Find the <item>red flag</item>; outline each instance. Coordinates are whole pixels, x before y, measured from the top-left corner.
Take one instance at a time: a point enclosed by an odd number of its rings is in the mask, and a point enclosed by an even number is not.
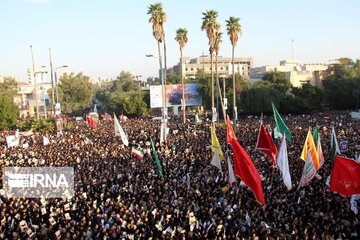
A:
[[[236,138],[230,122],[229,118],[227,118],[227,142],[232,145],[234,157],[235,175],[239,176],[246,185],[251,189],[255,196],[258,202],[265,205],[265,202],[260,175],[254,164],[249,156],[246,152],[240,145]]]
[[[270,135],[267,131],[263,124],[261,124],[260,127],[258,138],[256,146],[256,150],[260,150],[263,153],[269,156],[270,160],[272,161],[273,165],[276,165],[276,158],[278,154],[278,151]]]
[[[88,116],[86,116],[86,121],[88,122],[90,126],[95,127],[96,127],[97,124],[95,120]]]
[[[228,144],[232,144],[233,139],[237,140],[233,129],[231,124],[230,121],[229,117],[227,115],[227,142]]]
[[[354,160],[339,156],[335,156],[334,165],[332,171],[330,185],[330,192],[337,192],[345,196],[350,196],[354,194],[360,194],[360,164]]]

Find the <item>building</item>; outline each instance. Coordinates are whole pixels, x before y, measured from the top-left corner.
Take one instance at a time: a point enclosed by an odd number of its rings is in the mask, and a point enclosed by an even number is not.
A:
[[[180,77],[181,73],[181,69],[186,79],[188,78],[195,79],[196,75],[199,71],[203,70],[205,74],[211,74],[211,63],[210,56],[204,55],[196,58],[184,57],[182,64],[178,63],[178,64],[166,70],[167,75],[175,74]],[[247,58],[234,58],[235,73],[238,73],[243,76],[244,79],[250,79],[249,71],[252,66],[252,58],[245,57]],[[226,77],[232,75],[232,58],[223,57],[218,55],[218,72],[219,76]],[[215,56],[213,60],[213,67],[215,71]]]
[[[328,68],[328,64],[302,64],[298,61],[282,60],[279,65],[272,65],[260,67],[251,68],[250,72],[250,76],[251,82],[255,82],[262,79],[262,78],[267,72],[276,71],[280,72],[284,72],[294,87],[300,87],[304,84],[309,83],[314,86],[322,87],[322,81],[324,74]]]

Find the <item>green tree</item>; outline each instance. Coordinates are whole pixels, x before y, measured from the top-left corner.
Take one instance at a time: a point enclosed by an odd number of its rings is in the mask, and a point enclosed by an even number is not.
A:
[[[17,91],[17,86],[18,84],[14,77],[4,77],[3,82],[0,82],[0,94],[8,96],[12,98],[16,95]]]
[[[147,95],[142,93],[138,91],[134,91],[125,93],[119,92],[121,91],[117,91],[110,94],[109,99],[107,105],[108,109],[116,113],[123,113],[130,116],[140,116],[148,113],[148,107],[144,99],[144,98],[148,97]]]
[[[352,70],[353,68],[353,73],[355,77],[360,77],[360,59],[357,59],[353,65]]]
[[[268,113],[272,112],[272,108],[271,104],[272,102],[277,105],[280,101],[281,97],[282,97],[280,92],[276,89],[270,86],[260,86],[254,85],[249,89],[241,92],[241,96],[240,101],[242,107],[242,111],[246,113]]]
[[[267,72],[263,77],[262,80],[270,82],[273,86],[283,93],[285,93],[292,85],[284,72],[272,71],[271,72]]]
[[[328,79],[338,79],[351,78],[356,76],[356,69],[357,67],[355,63],[349,58],[339,58],[338,60],[337,58],[338,63],[334,64],[329,67],[329,72],[332,74],[326,78]]]
[[[231,16],[228,21],[226,19],[227,32],[230,38],[230,39],[232,46],[232,64],[233,84],[233,110],[234,128],[235,130],[236,123],[235,119],[236,109],[236,88],[235,77],[234,62],[234,58],[235,46],[237,45],[238,39],[240,34],[242,34],[242,30],[241,26],[239,22],[241,18],[236,18]]]
[[[176,84],[177,84],[181,83],[181,77],[177,76],[175,73],[170,74],[167,78],[167,83]],[[157,82],[159,83],[155,83],[154,86],[155,84],[157,85],[161,84],[161,82]]]
[[[180,28],[176,30],[176,35],[175,40],[179,43],[180,51],[180,71],[182,86],[182,99],[183,117],[183,121],[184,125],[186,123],[185,112],[186,105],[185,100],[185,78],[182,70],[183,60],[183,49],[188,41],[187,32],[188,31],[184,28]]]
[[[356,106],[357,98],[356,93],[354,96],[353,91],[356,89],[360,88],[360,77],[356,78],[346,78],[342,79],[328,78],[323,81],[323,83],[325,94],[325,98],[328,103],[333,107],[337,109],[354,109]]]
[[[203,12],[203,20],[201,28],[201,30],[205,30],[207,34],[207,36],[209,40],[209,49],[211,65],[211,110],[213,111],[215,105],[214,102],[214,82],[213,61],[213,54],[215,46],[216,36],[216,34],[220,28],[220,24],[217,22],[218,12],[214,11],[215,10],[211,10],[209,11]]]
[[[64,73],[60,78],[60,83],[58,87],[59,93],[59,97],[62,107],[62,111],[65,113],[72,113],[78,111],[83,111],[91,106],[94,95],[94,89],[92,84],[89,79],[89,77],[84,75],[81,73],[76,74],[72,73],[68,74]]]
[[[300,88],[292,88],[292,93],[295,97],[299,98],[302,103],[303,108],[306,112],[307,111],[315,110],[320,108],[323,101],[323,91],[319,88],[315,86],[313,86],[309,83],[306,84],[305,84]]]
[[[18,109],[16,105],[14,103],[12,98],[8,96],[1,94],[0,95],[0,129],[8,129],[16,125],[16,123],[18,119]]]
[[[206,107],[204,108],[209,109],[211,106],[211,98],[212,94],[211,81],[211,76],[199,77],[203,75],[200,73],[198,78],[197,79],[198,86],[199,92],[202,97],[202,104]]]
[[[14,98],[17,92],[17,83],[15,79],[11,77],[4,77],[4,81],[0,83],[0,129],[7,129],[12,127],[15,126],[19,116],[18,109],[14,102]]]

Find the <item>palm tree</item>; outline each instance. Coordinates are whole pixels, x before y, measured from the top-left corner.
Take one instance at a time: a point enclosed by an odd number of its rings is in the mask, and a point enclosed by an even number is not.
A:
[[[184,76],[182,68],[183,64],[183,49],[186,43],[188,42],[187,31],[185,28],[180,28],[176,30],[176,35],[175,40],[179,43],[180,49],[180,70],[182,85],[182,98],[183,116],[183,120],[184,124],[186,123],[185,112],[186,105],[185,102],[185,91]]]
[[[209,39],[209,47],[211,66],[211,71],[212,91],[212,112],[214,113],[214,84],[213,63],[213,55],[215,44],[216,32],[220,29],[220,25],[217,21],[218,14],[215,10],[211,10],[203,13],[203,22],[201,28],[201,29],[206,31],[208,39]]]
[[[222,32],[217,32],[215,38],[214,48],[215,54],[215,60],[216,82],[216,86],[218,86],[218,89],[216,91],[221,93],[220,88],[219,82],[218,69],[218,58],[220,47],[221,42],[222,44]],[[218,106],[218,97],[217,99],[217,108]],[[218,112],[217,114],[219,114]],[[226,119],[225,117],[224,119]]]
[[[166,90],[165,90],[163,74],[162,59],[160,45],[164,40],[165,36],[164,30],[163,26],[167,19],[166,13],[163,10],[163,8],[162,3],[154,3],[156,4],[151,4],[148,8],[148,12],[146,13],[150,15],[150,17],[149,21],[152,25],[153,33],[153,35],[157,42],[158,48],[158,56],[160,67],[160,78],[162,82],[163,102],[163,117],[165,133],[164,132],[165,145],[166,143],[166,125],[167,117],[165,113],[165,100]]]
[[[229,35],[232,46],[232,65],[233,85],[233,119],[234,129],[236,132],[236,114],[237,114],[235,110],[236,108],[236,92],[235,79],[234,60],[234,55],[235,47],[238,41],[239,37],[242,33],[242,29],[240,23],[239,24],[240,18],[236,18],[231,16],[226,22],[227,30],[227,34]]]

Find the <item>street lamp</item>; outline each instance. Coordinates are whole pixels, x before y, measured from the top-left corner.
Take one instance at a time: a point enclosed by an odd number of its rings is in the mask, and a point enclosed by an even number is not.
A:
[[[162,111],[163,129],[163,133],[165,145],[166,145],[167,140],[167,110],[165,107],[166,91],[164,83],[163,72],[162,64],[162,60],[161,56],[159,57],[157,57],[151,54],[146,54],[146,57],[152,57],[158,59],[159,61],[160,68],[159,75],[161,81],[162,87],[162,105],[163,111]]]
[[[39,74],[38,73],[42,74],[41,75],[42,87],[43,96],[44,112],[45,119],[47,119],[47,111],[46,107],[45,94],[45,86],[44,86],[45,84],[44,83],[43,74],[47,74],[48,72],[46,70],[42,70],[35,73]],[[41,70],[42,69],[46,68],[46,66],[41,66]]]
[[[55,76],[56,92],[56,101],[57,105],[59,103],[58,88],[57,73],[57,71],[56,73],[57,69],[63,68],[67,68],[68,66],[66,65],[65,65],[55,68],[54,72]]]

